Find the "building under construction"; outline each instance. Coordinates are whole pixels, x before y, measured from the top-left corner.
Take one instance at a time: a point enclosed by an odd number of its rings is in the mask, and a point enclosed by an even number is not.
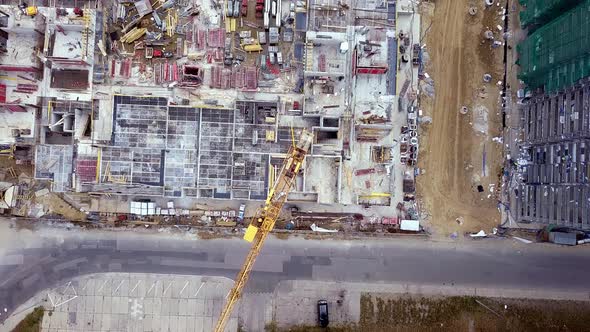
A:
[[[528,6],[521,15],[524,24],[536,24],[535,29],[519,46],[520,77],[527,85],[528,91],[522,91],[519,96],[523,101],[521,108],[522,137],[520,158],[513,161],[518,170],[510,182],[512,214],[518,222],[561,225],[579,229],[590,229],[590,80],[590,43],[588,39],[590,32],[590,1],[563,1],[528,1]],[[563,13],[558,10],[564,8],[571,8]]]
[[[35,180],[48,183],[51,192],[84,195],[95,201],[120,196],[130,200],[199,199],[264,201],[277,176],[282,160],[303,130],[313,133],[313,142],[288,198],[290,202],[333,204],[382,208],[391,218],[409,209],[396,209],[399,203],[414,206],[413,186],[401,185],[413,180],[418,155],[417,79],[420,62],[420,19],[411,1],[340,3],[276,0],[246,1],[141,0],[84,2],[84,6],[57,1],[46,7],[0,5],[0,30],[2,34],[0,65],[1,117],[7,120],[0,130],[0,142],[10,147],[28,147]]]

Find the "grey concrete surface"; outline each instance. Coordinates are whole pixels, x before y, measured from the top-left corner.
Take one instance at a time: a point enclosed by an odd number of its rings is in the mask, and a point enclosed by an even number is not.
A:
[[[212,330],[222,308],[223,301],[234,283],[229,279],[223,278],[173,275],[151,274],[109,273],[105,274],[97,274],[75,278],[63,285],[42,291],[45,305],[52,312],[46,311],[42,323],[42,332],[69,331],[73,332],[90,331],[153,331],[208,332]],[[237,312],[235,312],[225,328],[228,332],[237,330]]]
[[[536,291],[563,291],[588,293],[590,276],[590,247],[565,248],[547,245],[527,245],[508,239],[488,240],[458,243],[406,239],[339,241],[328,240],[318,241],[298,239],[282,240],[270,238],[254,267],[254,272],[246,289],[247,294],[272,293],[280,280],[303,280],[370,283],[374,284],[409,283],[416,285],[478,287],[501,290],[506,288]],[[71,231],[48,228],[34,232],[5,230],[12,233],[10,247],[3,247],[2,256],[7,257],[0,266],[0,321],[4,321],[17,307],[40,290],[66,282],[76,276],[99,272],[132,272],[234,277],[250,247],[240,239],[199,240],[194,236],[177,236],[169,234],[141,234],[126,232]]]

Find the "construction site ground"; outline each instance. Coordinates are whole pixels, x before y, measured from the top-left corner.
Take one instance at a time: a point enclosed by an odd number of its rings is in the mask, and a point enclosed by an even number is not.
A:
[[[282,282],[276,289],[273,316],[274,321],[267,325],[265,331],[270,332],[288,331],[293,332],[302,332],[325,331],[317,325],[314,305],[318,299],[329,299],[330,330],[339,332],[366,331],[384,332],[389,331],[548,331],[561,330],[586,331],[585,320],[590,309],[590,303],[580,298],[574,299],[548,293],[537,296],[516,290],[506,291],[476,289],[475,294],[472,290],[464,289],[455,285],[416,287],[405,285],[370,285],[347,283],[320,283],[296,281]],[[392,291],[394,287],[399,287],[400,291]]]
[[[484,38],[484,33],[487,29],[493,32],[495,40],[502,40],[502,31],[498,28],[503,26],[501,8],[495,5],[485,8],[484,1],[464,0],[434,2],[425,2],[421,5],[423,40],[430,60],[425,66],[425,71],[434,81],[434,98],[421,91],[420,102],[424,115],[432,116],[432,124],[422,125],[421,160],[419,164],[423,174],[418,177],[417,187],[425,212],[424,226],[436,237],[462,238],[461,233],[483,230],[487,233],[500,222],[496,194],[498,190],[502,159],[502,145],[492,139],[501,135],[502,125],[500,109],[500,87],[497,83],[503,78],[502,67],[503,47],[492,48],[491,41]],[[487,73],[493,77],[490,83],[484,83],[483,76]],[[468,13],[470,7],[476,8],[476,14],[472,16]],[[468,110],[465,115],[460,112],[464,105]]]

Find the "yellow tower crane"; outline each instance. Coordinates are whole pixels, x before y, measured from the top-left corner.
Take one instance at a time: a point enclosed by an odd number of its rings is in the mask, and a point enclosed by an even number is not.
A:
[[[262,248],[267,236],[273,228],[295,180],[313,140],[313,135],[311,132],[304,130],[297,144],[292,146],[272,187],[262,210],[258,211],[248,227],[244,236],[245,240],[252,243],[251,248],[228,296],[227,301],[222,311],[215,328],[215,332],[223,332],[226,324],[232,312],[233,308],[240,298],[244,287],[252,270],[254,263]]]

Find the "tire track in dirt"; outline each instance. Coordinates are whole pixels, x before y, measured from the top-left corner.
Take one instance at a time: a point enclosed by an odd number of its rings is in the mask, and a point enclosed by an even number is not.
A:
[[[432,26],[425,41],[430,52],[431,63],[426,68],[435,81],[435,98],[420,104],[424,112],[432,117],[433,123],[423,130],[420,166],[426,173],[418,178],[418,190],[421,200],[430,216],[426,225],[436,235],[445,236],[455,231],[459,233],[484,229],[488,232],[499,220],[495,199],[484,199],[488,193],[480,193],[475,189],[480,182],[487,189],[488,183],[495,183],[496,168],[490,166],[490,173],[495,176],[487,176],[474,183],[474,178],[480,178],[478,173],[482,165],[481,155],[484,143],[488,146],[490,137],[483,137],[476,134],[471,125],[471,114],[466,116],[459,113],[459,109],[464,105],[471,109],[477,104],[485,103],[491,116],[497,112],[494,85],[489,88],[487,100],[477,97],[477,91],[481,86],[481,78],[484,72],[496,72],[495,68],[482,63],[480,54],[482,21],[484,17],[483,1],[476,1],[480,5],[477,17],[470,17],[467,13],[468,7],[474,0],[443,0],[438,2],[432,18]],[[460,216],[463,220],[463,225],[459,226],[456,221]],[[491,153],[493,157],[498,157],[498,153]]]

